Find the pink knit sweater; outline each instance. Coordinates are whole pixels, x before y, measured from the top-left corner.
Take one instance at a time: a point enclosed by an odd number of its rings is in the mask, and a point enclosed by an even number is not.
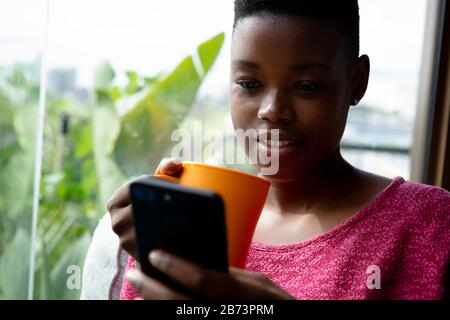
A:
[[[443,299],[445,290],[449,290],[449,283],[450,241],[450,194],[443,189],[406,181],[398,176],[390,185],[364,208],[350,218],[331,230],[310,240],[295,244],[277,246],[253,242],[248,255],[246,269],[253,272],[264,273],[275,283],[298,299]],[[134,288],[124,279],[120,299],[135,299],[140,297]],[[127,268],[134,268],[134,260],[130,257]]]

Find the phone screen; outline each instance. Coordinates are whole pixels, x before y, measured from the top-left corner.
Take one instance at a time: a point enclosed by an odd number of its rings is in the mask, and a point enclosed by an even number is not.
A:
[[[206,268],[224,272],[228,272],[226,228],[223,202],[220,196],[209,191],[185,187],[173,182],[168,182],[156,177],[133,183],[130,188],[138,251],[138,259],[144,272],[150,276],[157,279],[178,290],[183,291],[179,286],[166,276],[151,266],[148,260],[148,255],[152,249],[162,249],[177,255]]]

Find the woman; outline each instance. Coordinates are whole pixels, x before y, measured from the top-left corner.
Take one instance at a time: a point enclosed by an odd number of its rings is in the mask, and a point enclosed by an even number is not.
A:
[[[358,105],[366,92],[370,70],[370,60],[366,55],[359,56],[359,10],[357,0],[334,1],[330,0],[264,0],[260,1],[236,0],[234,29],[232,43],[230,97],[231,114],[235,129],[279,129],[281,144],[276,144],[279,149],[279,171],[274,175],[265,177],[272,182],[265,206],[257,226],[245,270],[231,269],[228,275],[207,270],[166,252],[154,251],[149,257],[152,264],[185,286],[207,297],[222,299],[443,299],[448,288],[448,269],[450,257],[450,194],[442,189],[405,181],[400,176],[392,180],[354,168],[342,158],[339,145],[345,128],[349,108]],[[131,258],[127,278],[122,291],[123,299],[133,299],[141,296],[147,299],[190,299],[132,268],[134,262]],[[118,190],[107,206],[112,217],[114,231],[119,235],[123,247],[134,257],[134,236],[127,184]],[[179,161],[168,159],[160,164],[158,171],[176,177],[182,169]],[[275,143],[259,141],[258,148],[265,150]]]

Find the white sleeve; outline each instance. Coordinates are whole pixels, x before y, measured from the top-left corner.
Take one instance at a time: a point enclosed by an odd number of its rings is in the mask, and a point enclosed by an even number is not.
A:
[[[119,299],[121,285],[128,255],[124,250],[120,249],[118,236],[112,231],[110,215],[107,213],[101,219],[94,232],[86,257],[83,269],[82,278],[81,300],[98,300]]]

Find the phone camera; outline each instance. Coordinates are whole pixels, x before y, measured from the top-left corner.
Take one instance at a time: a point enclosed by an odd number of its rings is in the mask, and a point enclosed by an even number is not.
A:
[[[164,201],[168,202],[171,201],[172,198],[171,195],[166,193],[163,197]]]

